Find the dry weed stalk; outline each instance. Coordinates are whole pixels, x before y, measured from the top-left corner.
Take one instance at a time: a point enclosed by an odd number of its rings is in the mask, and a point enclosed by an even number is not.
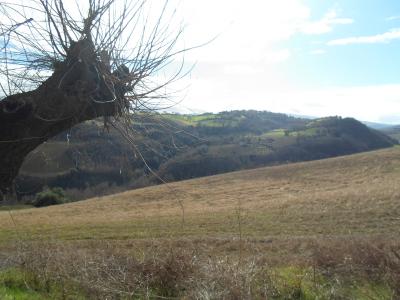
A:
[[[166,247],[159,244],[147,245],[145,250],[131,249],[121,249],[110,243],[104,243],[82,247],[54,242],[37,242],[29,244],[22,245],[15,254],[17,265],[30,275],[34,274],[36,283],[49,288],[55,283],[65,288],[66,295],[71,292],[72,285],[83,291],[91,299],[105,298],[112,299],[119,299],[119,297],[151,299],[157,298],[164,299],[172,299],[183,297],[198,299],[248,299],[256,295],[263,297],[270,291],[272,285],[265,262],[249,258],[243,259],[240,263],[227,257],[206,257],[199,253],[194,245],[182,248],[172,243]],[[26,283],[28,287],[33,288],[30,281]]]

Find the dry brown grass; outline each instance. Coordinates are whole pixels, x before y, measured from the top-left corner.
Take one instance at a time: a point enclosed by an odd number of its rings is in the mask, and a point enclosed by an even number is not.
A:
[[[268,236],[288,236],[368,234],[399,234],[400,227],[400,147],[384,150],[324,160],[243,171],[191,180],[177,183],[140,189],[100,198],[95,198],[80,202],[38,209],[29,209],[12,212],[13,222],[8,212],[0,212],[1,240],[14,239],[16,233],[20,238],[43,237],[56,237],[68,239],[108,238],[117,239],[182,236],[191,236],[224,237],[237,235],[237,204],[241,202],[242,230],[245,236],[259,237]],[[184,207],[184,220],[181,219]]]
[[[27,285],[31,287],[45,287],[49,290],[56,285],[62,289],[60,295],[83,294],[90,299],[343,299],[397,299],[400,295],[399,285],[400,267],[400,244],[381,239],[303,239],[263,243],[255,241],[246,241],[243,246],[245,254],[240,260],[234,255],[238,253],[238,242],[231,240],[217,240],[213,242],[201,240],[172,240],[139,240],[128,242],[120,241],[42,242],[16,243],[8,249],[15,266],[22,270],[28,278]],[[271,255],[275,250],[279,248],[280,259],[275,259]],[[76,299],[66,297],[58,299]],[[309,252],[309,257],[303,254]]]
[[[57,286],[65,296],[82,293],[93,299],[153,299],[158,298],[177,299],[398,299],[400,295],[400,147],[384,150],[331,159],[237,172],[137,190],[100,198],[51,207],[0,212],[0,270],[14,266],[29,274],[33,284],[48,287]]]

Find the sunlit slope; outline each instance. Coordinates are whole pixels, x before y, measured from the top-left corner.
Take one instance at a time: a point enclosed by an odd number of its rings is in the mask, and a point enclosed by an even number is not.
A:
[[[238,233],[240,223],[242,232],[247,236],[292,236],[322,234],[393,234],[400,233],[400,147],[330,159],[236,172],[136,190],[110,196],[57,206],[8,212],[0,212],[0,239],[15,238],[15,234],[22,238],[43,237],[74,239],[104,238],[117,239],[123,238],[179,236],[230,236]]]

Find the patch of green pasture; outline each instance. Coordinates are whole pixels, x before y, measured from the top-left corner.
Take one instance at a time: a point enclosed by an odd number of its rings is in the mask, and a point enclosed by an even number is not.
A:
[[[272,130],[267,132],[262,135],[264,137],[281,137],[285,136],[285,129],[274,129],[276,130]]]
[[[310,137],[318,135],[318,133],[320,129],[315,127],[311,127],[304,130],[301,130],[290,132],[290,136],[297,136]]]
[[[32,205],[18,204],[16,205],[0,205],[0,211],[10,211],[15,210],[26,209],[33,208],[33,206]]]
[[[377,300],[392,299],[392,292],[389,286],[383,282],[376,282],[358,277],[352,279],[339,276],[333,276],[327,277],[323,275],[317,269],[310,267],[304,267],[291,266],[273,269],[271,273],[273,282],[276,289],[277,299],[301,299],[305,300],[322,299],[375,299]]]
[[[13,268],[0,272],[0,299],[5,300],[34,300],[67,299],[86,299],[76,286],[69,285],[63,285],[55,281],[50,279],[43,281],[36,277],[36,275],[14,268]]]
[[[186,125],[190,125],[194,126],[198,125],[199,122],[204,121],[210,121],[218,117],[217,115],[210,114],[194,115],[190,115],[170,114],[163,114],[162,117],[163,118],[177,122],[180,122]]]
[[[216,127],[234,127],[238,126],[240,118],[225,118],[218,115],[211,114],[191,115],[166,114],[165,114],[162,117],[176,122],[179,122],[185,125],[190,126]]]

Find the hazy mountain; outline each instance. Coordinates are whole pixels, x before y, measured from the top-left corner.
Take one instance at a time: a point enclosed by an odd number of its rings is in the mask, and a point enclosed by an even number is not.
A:
[[[379,129],[377,130],[391,127],[394,125],[383,123],[372,122],[366,121],[362,121],[362,123],[374,129]]]
[[[386,127],[381,129],[382,132],[387,135],[400,142],[400,125],[393,125],[395,126]]]

